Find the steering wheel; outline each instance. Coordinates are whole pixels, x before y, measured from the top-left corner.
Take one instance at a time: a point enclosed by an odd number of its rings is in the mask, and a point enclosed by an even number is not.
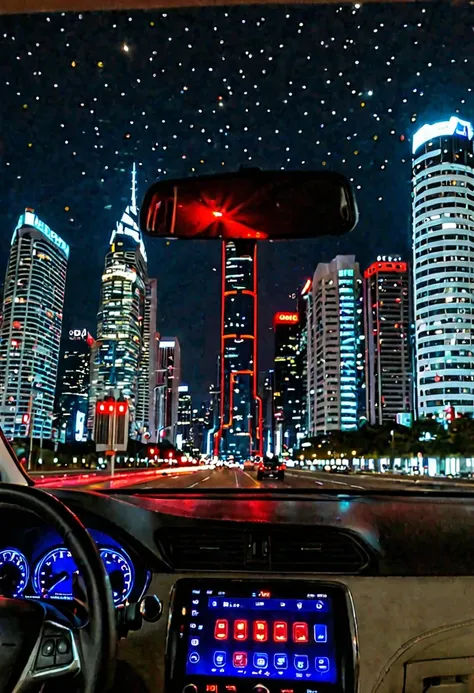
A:
[[[32,512],[60,534],[66,546],[71,552],[80,572],[86,597],[87,622],[81,626],[74,615],[66,615],[44,600],[33,600],[0,597],[0,693],[21,693],[54,678],[73,675],[80,693],[98,693],[107,690],[112,681],[115,667],[117,641],[115,615],[109,579],[95,543],[77,516],[55,497],[36,488],[9,484],[0,484],[0,504],[8,504]]]

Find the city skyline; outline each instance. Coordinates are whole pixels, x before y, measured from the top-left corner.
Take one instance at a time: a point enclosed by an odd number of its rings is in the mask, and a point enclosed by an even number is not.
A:
[[[275,309],[292,310],[291,294],[319,263],[341,254],[355,254],[363,268],[380,254],[407,255],[410,245],[411,136],[423,122],[437,122],[456,114],[468,119],[474,111],[469,42],[459,40],[458,28],[471,25],[470,8],[415,4],[408,6],[373,6],[201,8],[196,22],[196,10],[1,17],[0,64],[7,66],[0,75],[5,102],[0,157],[5,202],[0,210],[0,224],[5,242],[24,204],[32,206],[71,246],[65,314],[70,317],[69,329],[80,323],[93,334],[101,271],[109,234],[129,199],[128,172],[136,159],[141,192],[157,177],[235,170],[242,164],[270,168],[326,168],[343,172],[355,183],[361,214],[360,226],[349,238],[289,244],[284,264],[276,247],[262,244],[260,255],[261,368],[270,367],[272,346],[271,318]],[[213,245],[184,247],[158,242],[146,244],[152,277],[161,266],[159,332],[179,335],[184,354],[193,352],[195,359],[183,359],[184,377],[194,391],[204,394],[215,377],[214,345],[219,333],[219,321],[210,308],[219,304],[219,248]],[[49,57],[50,45],[58,46],[58,59]],[[441,43],[431,40],[438,27]],[[6,265],[5,244],[0,263]],[[186,301],[177,292],[178,280]]]

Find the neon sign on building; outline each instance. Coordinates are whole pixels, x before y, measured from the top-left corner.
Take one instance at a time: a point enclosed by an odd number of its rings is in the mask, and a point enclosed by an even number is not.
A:
[[[419,129],[413,136],[413,153],[415,153],[419,147],[431,139],[443,136],[456,135],[472,139],[474,135],[474,129],[470,122],[461,120],[453,115],[449,120],[432,124],[426,124]]]
[[[69,256],[69,245],[57,234],[48,226],[43,222],[39,218],[32,210],[26,210],[25,213],[20,216],[12,237],[11,245],[13,245],[18,229],[24,226],[29,226],[34,228],[39,231],[44,235],[54,244],[63,251],[63,252],[67,259]]]

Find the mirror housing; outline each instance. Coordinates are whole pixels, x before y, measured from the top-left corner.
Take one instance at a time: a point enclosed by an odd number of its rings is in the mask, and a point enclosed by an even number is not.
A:
[[[348,233],[356,226],[358,219],[357,205],[350,184],[344,176],[331,172],[295,171],[262,171],[258,169],[243,169],[238,172],[176,180],[155,182],[147,191],[140,212],[140,225],[142,232],[149,236],[172,239],[176,238],[192,240],[207,239],[235,240],[240,239],[267,240],[285,240],[317,238],[323,236],[338,236]]]

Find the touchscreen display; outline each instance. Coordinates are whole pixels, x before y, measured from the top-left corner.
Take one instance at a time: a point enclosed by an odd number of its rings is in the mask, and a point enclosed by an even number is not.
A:
[[[187,627],[186,676],[219,676],[291,681],[336,683],[338,678],[332,598],[325,593],[307,594],[305,598],[281,598],[264,589],[241,596],[214,589],[191,589],[186,613]]]

